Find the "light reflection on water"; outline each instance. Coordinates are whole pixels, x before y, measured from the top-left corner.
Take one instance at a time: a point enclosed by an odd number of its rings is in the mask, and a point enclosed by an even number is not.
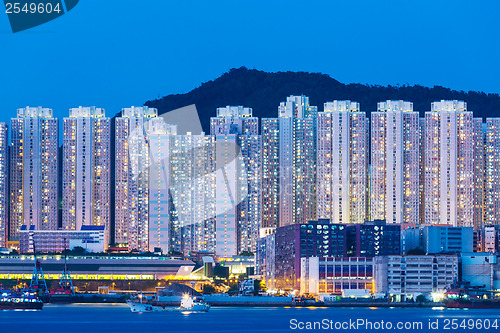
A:
[[[178,332],[286,332],[301,331],[290,329],[290,320],[295,319],[299,321],[321,321],[325,319],[339,321],[363,319],[373,321],[379,320],[392,321],[402,320],[409,321],[422,321],[426,326],[429,320],[452,318],[463,319],[498,318],[498,309],[472,309],[468,310],[437,308],[330,308],[326,307],[278,308],[246,307],[212,307],[208,313],[187,314],[172,312],[138,313],[132,313],[126,304],[62,304],[58,305],[46,304],[42,311],[0,311],[0,332],[10,332],[51,333],[56,332],[79,333],[123,333],[132,332],[136,333],[163,332],[173,333]],[[417,332],[432,332],[424,329]],[[356,332],[368,332],[361,329]]]

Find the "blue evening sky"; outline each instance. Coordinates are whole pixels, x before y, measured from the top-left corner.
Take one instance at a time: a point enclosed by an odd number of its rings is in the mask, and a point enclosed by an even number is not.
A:
[[[24,32],[12,34],[4,9],[0,14],[0,59],[2,65],[0,95],[0,122],[15,117],[16,109],[25,105],[51,107],[59,118],[67,116],[69,107],[94,105],[105,108],[110,117],[125,106],[144,104],[146,100],[173,93],[184,93],[234,67],[244,66],[269,71],[309,71],[325,73],[344,83],[441,85],[460,90],[479,90],[500,94],[500,1],[442,1],[438,0],[352,1],[310,1],[176,0],[82,0],[72,11],[51,22]]]

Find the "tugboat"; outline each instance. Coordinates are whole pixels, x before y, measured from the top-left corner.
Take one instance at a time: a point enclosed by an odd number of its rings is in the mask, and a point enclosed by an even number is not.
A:
[[[14,292],[10,290],[2,290],[0,297],[0,310],[41,310],[43,306],[43,302],[33,293],[27,292]]]
[[[143,302],[142,294],[140,294],[138,298],[132,300],[128,300],[127,303],[130,306],[131,312],[174,312],[191,313],[208,312],[210,308],[210,305],[204,301],[200,296],[194,296],[184,295],[182,299],[179,307],[167,307],[160,302],[154,301],[150,301],[146,300]]]

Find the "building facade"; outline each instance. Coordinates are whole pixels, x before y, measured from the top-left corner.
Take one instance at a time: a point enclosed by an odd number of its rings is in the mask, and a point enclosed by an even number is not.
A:
[[[386,222],[382,220],[376,220],[374,221],[368,221],[362,224],[347,225],[346,230],[347,239],[346,250],[346,256],[353,257],[373,257],[379,255],[393,255],[400,254],[401,248],[401,226],[394,224],[386,224]]]
[[[379,256],[374,258],[374,267],[375,289],[377,293],[387,293],[393,301],[403,301],[408,298],[414,298],[421,294],[429,294],[433,292],[443,292],[448,288],[458,281],[458,257],[445,255],[413,255],[403,256]]]
[[[500,227],[497,225],[491,225],[493,226],[488,226],[484,227],[482,234],[481,244],[483,247],[481,252],[497,253],[499,249],[500,241]],[[473,252],[471,251],[466,251],[469,252]]]
[[[280,180],[279,176],[280,170],[280,144],[279,146],[280,134],[279,125],[280,123],[278,118],[263,118],[261,122],[262,152],[262,228],[275,228],[279,226],[279,212]]]
[[[65,250],[71,250],[75,247],[81,247],[88,252],[94,252],[99,253],[103,252],[108,248],[105,239],[105,226],[82,225],[80,230],[36,230],[34,225],[29,226],[23,225],[20,231],[19,253],[61,253]]]
[[[427,226],[421,226],[417,228],[409,228],[402,231],[402,240],[404,241],[403,254],[408,254],[408,252],[418,250],[421,252],[428,254],[455,254],[465,252],[472,252],[474,247],[474,233],[472,227],[433,226],[432,224]]]
[[[105,226],[106,242],[110,240],[111,223],[110,219],[111,205],[110,199],[111,185],[111,177],[110,173],[111,165],[111,137],[110,118],[105,116],[104,109],[92,107],[77,107],[69,110],[69,117],[63,119],[62,194],[63,192],[62,226],[63,230],[80,230],[83,225],[100,225]]]
[[[310,257],[301,259],[301,266],[302,264],[300,283],[300,294],[333,294],[345,296],[349,293],[361,295],[362,290],[369,293],[374,291],[373,274],[373,258],[359,257],[351,257],[347,258],[339,257]]]
[[[216,213],[215,190],[215,137],[203,134],[195,135],[189,133],[185,135],[178,135],[172,136],[170,159],[170,193],[172,201],[172,225],[173,249],[186,255],[196,252],[215,253],[215,221]]]
[[[261,159],[262,147],[261,138],[258,134],[258,118],[252,116],[252,109],[239,106],[229,106],[217,109],[217,117],[211,118],[211,135],[215,136],[216,185],[215,189],[216,201],[216,255],[226,257],[237,255],[243,251],[255,251],[261,223],[261,198],[262,184],[261,171],[262,163]]]
[[[424,251],[429,254],[445,253],[456,254],[464,252],[473,252],[473,227],[449,227],[427,226],[423,228],[423,239]]]
[[[413,111],[413,106],[412,102],[396,101],[378,102],[378,111],[372,113],[371,134],[372,145],[371,150],[371,213],[370,218],[384,220],[388,223],[395,223],[400,224],[404,223],[415,224],[419,223],[419,199],[420,195],[419,182],[420,125],[418,112]]]
[[[484,177],[484,224],[487,226],[500,224],[500,118],[487,118],[486,121],[485,146]]]
[[[147,143],[150,151],[149,158],[148,183],[149,181],[148,216],[149,223],[148,228],[149,235],[148,240],[149,252],[155,252],[158,247],[164,253],[170,252],[174,247],[171,216],[172,206],[172,202],[170,198],[170,170],[172,137],[177,134],[177,126],[173,125],[167,124],[163,118],[155,117],[146,122],[146,133]]]
[[[318,219],[329,219],[337,223],[362,223],[367,220],[368,192],[368,119],[364,112],[360,112],[359,103],[348,101],[335,101],[325,103],[324,112],[318,113],[317,128],[317,213]]]
[[[485,200],[485,133],[483,126],[482,118],[473,118],[473,130],[474,160],[473,164],[474,182],[474,199],[473,224],[474,230],[481,230],[484,226],[485,208],[484,210]]]
[[[8,202],[9,194],[8,174],[9,166],[8,131],[8,127],[7,123],[0,122],[0,127],[0,247],[6,247],[7,245],[9,229],[9,218],[8,214],[9,210]]]
[[[500,288],[500,273],[498,262],[498,258],[496,254],[488,253],[462,253],[461,258],[461,283],[465,285],[469,285],[472,287],[479,287],[480,290],[495,290]]]
[[[300,289],[301,262],[301,258],[315,256],[333,256],[344,257],[347,255],[346,248],[347,241],[346,226],[341,224],[333,224],[328,220],[320,220],[316,221],[310,221],[305,224],[295,224],[277,228],[275,235],[275,276],[276,282],[275,287],[282,289]]]
[[[278,108],[279,134],[279,196],[278,200],[279,208],[279,226],[294,224],[307,223],[307,221],[316,220],[316,176],[315,172],[316,164],[316,130],[317,106],[310,106],[308,97],[302,96],[289,96],[285,102],[281,102]]]
[[[58,177],[59,173],[58,158],[59,143],[58,138],[58,119],[54,118],[52,109],[39,107],[27,107],[18,109],[16,118],[11,119],[10,179],[10,216],[9,239],[14,241],[19,239],[19,231],[22,225],[34,226],[39,230],[58,230]]]
[[[157,109],[145,107],[123,108],[121,116],[116,118],[115,149],[115,243],[128,244],[129,250],[149,251],[149,245],[149,165],[149,148],[145,131],[147,120],[157,117]]]
[[[462,101],[442,101],[432,103],[431,110],[425,114],[425,193],[425,224],[445,224],[454,226],[473,227],[474,205],[474,134],[473,117],[472,112],[468,111],[466,103]]]

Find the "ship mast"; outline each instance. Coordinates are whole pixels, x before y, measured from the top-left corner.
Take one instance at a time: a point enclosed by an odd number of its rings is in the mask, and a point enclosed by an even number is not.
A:
[[[64,289],[65,290],[70,290],[72,295],[75,295],[74,288],[70,274],[67,263],[67,254],[66,247],[65,245],[64,255],[65,262],[64,267],[59,284],[60,288]],[[66,244],[66,238],[65,240],[65,244]]]
[[[31,280],[29,289],[34,290],[32,289],[36,289],[39,295],[48,291],[47,285],[41,265],[41,264],[37,257],[36,252],[35,242],[33,242],[33,244],[34,260],[35,264]]]

